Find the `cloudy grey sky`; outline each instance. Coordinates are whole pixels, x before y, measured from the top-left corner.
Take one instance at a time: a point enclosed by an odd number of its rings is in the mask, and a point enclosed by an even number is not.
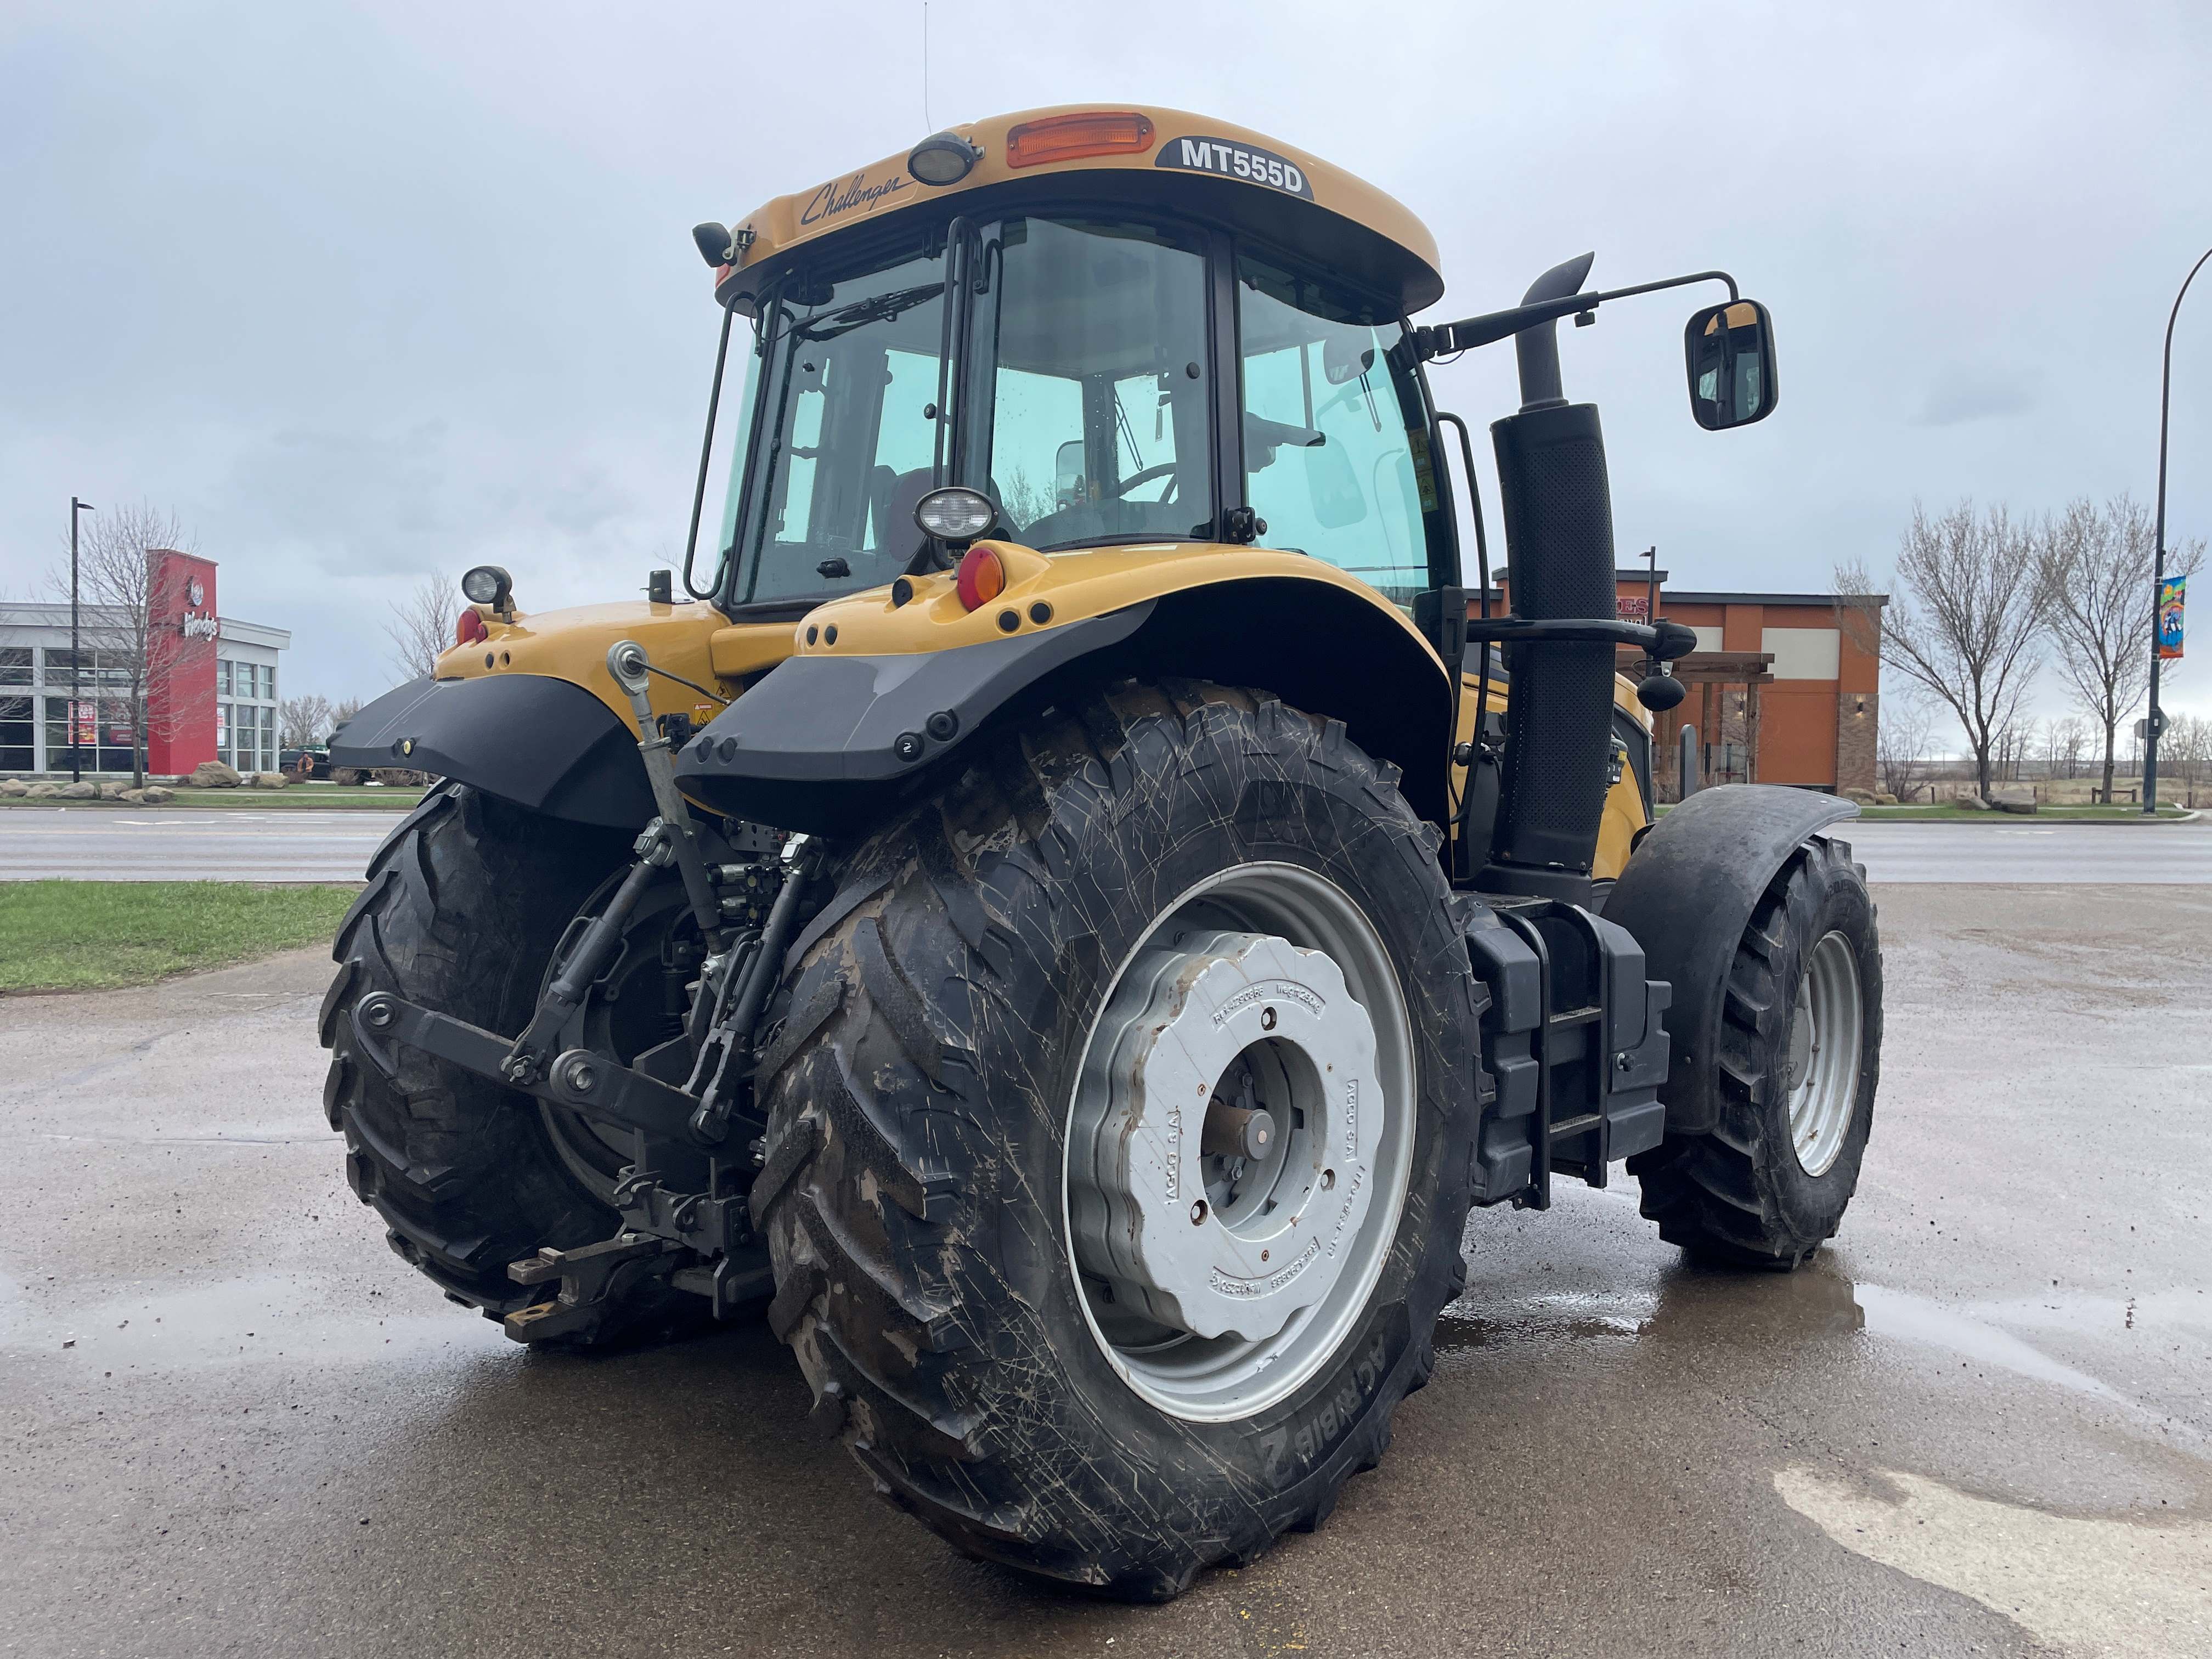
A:
[[[1825,589],[1838,557],[1886,571],[1912,502],[1970,496],[2030,513],[2154,483],[2160,337],[2175,286],[2212,237],[2212,9],[2199,3],[1802,5],[1178,5],[1132,10],[930,0],[931,82],[925,122],[919,0],[763,5],[108,3],[6,0],[0,33],[0,594],[28,592],[53,556],[70,495],[173,507],[221,567],[225,612],[295,629],[288,690],[371,695],[393,678],[380,623],[388,600],[427,570],[504,562],[530,608],[629,594],[681,550],[716,319],[689,229],[908,146],[934,125],[1014,107],[1133,99],[1221,114],[1330,158],[1390,190],[1436,230],[1449,287],[1438,319],[1508,304],[1540,268],[1589,246],[1607,286],[1723,264],[1776,313],[1784,400],[1771,422],[1715,437],[1689,422],[1679,381],[1680,296],[1624,304],[1565,337],[1569,391],[1605,407],[1620,546],[1657,544],[1677,586]],[[2212,278],[2204,278],[2177,333],[2171,518],[2176,535],[2212,533]],[[1442,402],[1484,420],[1512,406],[1511,354],[1501,346],[1436,372]],[[2212,713],[2212,669],[2193,661],[2172,702]]]

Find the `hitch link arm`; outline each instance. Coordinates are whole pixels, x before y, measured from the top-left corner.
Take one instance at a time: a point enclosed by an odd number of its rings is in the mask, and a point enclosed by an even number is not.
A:
[[[639,750],[660,821],[668,832],[670,847],[691,908],[704,936],[712,939],[722,925],[720,906],[704,856],[693,833],[689,810],[676,787],[669,739],[658,726],[647,694],[652,667],[643,647],[628,640],[611,646],[605,660],[608,671],[629,701],[640,733]]]
[[[499,1066],[500,1079],[518,1087],[528,1087],[544,1075],[551,1045],[618,949],[623,931],[656,871],[668,865],[673,852],[665,821],[656,819],[639,838],[636,848],[637,860],[602,912],[588,924]]]
[[[690,1125],[697,1100],[680,1089],[589,1049],[574,1048],[560,1054],[527,1083],[517,1082],[507,1069],[514,1055],[506,1037],[380,990],[361,998],[352,1014],[356,1035],[370,1060],[390,1075],[398,1066],[388,1048],[396,1042],[616,1127],[642,1131],[653,1138],[696,1145]]]

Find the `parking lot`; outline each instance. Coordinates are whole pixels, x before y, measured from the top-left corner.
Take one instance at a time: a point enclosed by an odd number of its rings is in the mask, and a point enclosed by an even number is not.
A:
[[[1061,1654],[2212,1654],[2212,1214],[2211,889],[1881,886],[1890,1020],[1878,1119],[1860,1196],[1837,1243],[1794,1277],[1739,1277],[1688,1270],[1637,1215],[1632,1182],[1565,1192],[1550,1215],[1479,1212],[1468,1225],[1468,1294],[1446,1316],[1436,1381],[1407,1404],[1383,1467],[1352,1482],[1329,1522],[1162,1609],[1096,1604],[964,1560],[878,1501],[839,1448],[807,1437],[807,1393],[785,1352],[756,1327],[631,1354],[584,1358],[526,1352],[437,1294],[384,1249],[377,1220],[347,1192],[321,1109],[313,1018],[328,963],[311,951],[139,991],[0,1001],[0,1111],[12,1152],[1,1176],[0,1443],[0,1653],[33,1655]]]

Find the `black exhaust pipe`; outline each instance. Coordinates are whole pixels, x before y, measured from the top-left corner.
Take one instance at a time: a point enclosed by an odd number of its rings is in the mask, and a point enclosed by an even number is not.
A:
[[[1593,859],[1608,781],[1614,661],[1610,642],[1508,645],[1504,655],[1510,678],[1500,802],[1490,856],[1476,879],[1481,890],[1588,903]],[[1512,614],[1531,619],[1612,619],[1616,614],[1614,554],[1607,474],[1596,406],[1564,399],[1554,323],[1547,322],[1516,336],[1522,407],[1492,426],[1508,544]],[[1578,293],[1595,256],[1586,254],[1548,270],[1527,291],[1524,305]]]

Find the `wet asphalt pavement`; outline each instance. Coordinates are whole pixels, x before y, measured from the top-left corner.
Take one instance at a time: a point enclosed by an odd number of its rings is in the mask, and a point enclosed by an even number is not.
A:
[[[967,1562],[878,1501],[839,1449],[806,1437],[806,1391],[781,1348],[754,1328],[624,1357],[529,1354],[438,1296],[384,1249],[375,1218],[348,1194],[321,1111],[313,1022],[327,964],[307,952],[144,991],[0,1001],[0,1655],[647,1655],[2212,1654],[2212,888],[1879,889],[1889,975],[1884,1080],[1863,1187],[1839,1240],[1794,1277],[1736,1277],[1688,1270],[1636,1214],[1632,1186],[1565,1189],[1550,1215],[1479,1212],[1468,1225],[1469,1294],[1445,1319],[1435,1382],[1406,1405],[1383,1467],[1352,1480],[1332,1520],[1161,1609],[1099,1605]]]

